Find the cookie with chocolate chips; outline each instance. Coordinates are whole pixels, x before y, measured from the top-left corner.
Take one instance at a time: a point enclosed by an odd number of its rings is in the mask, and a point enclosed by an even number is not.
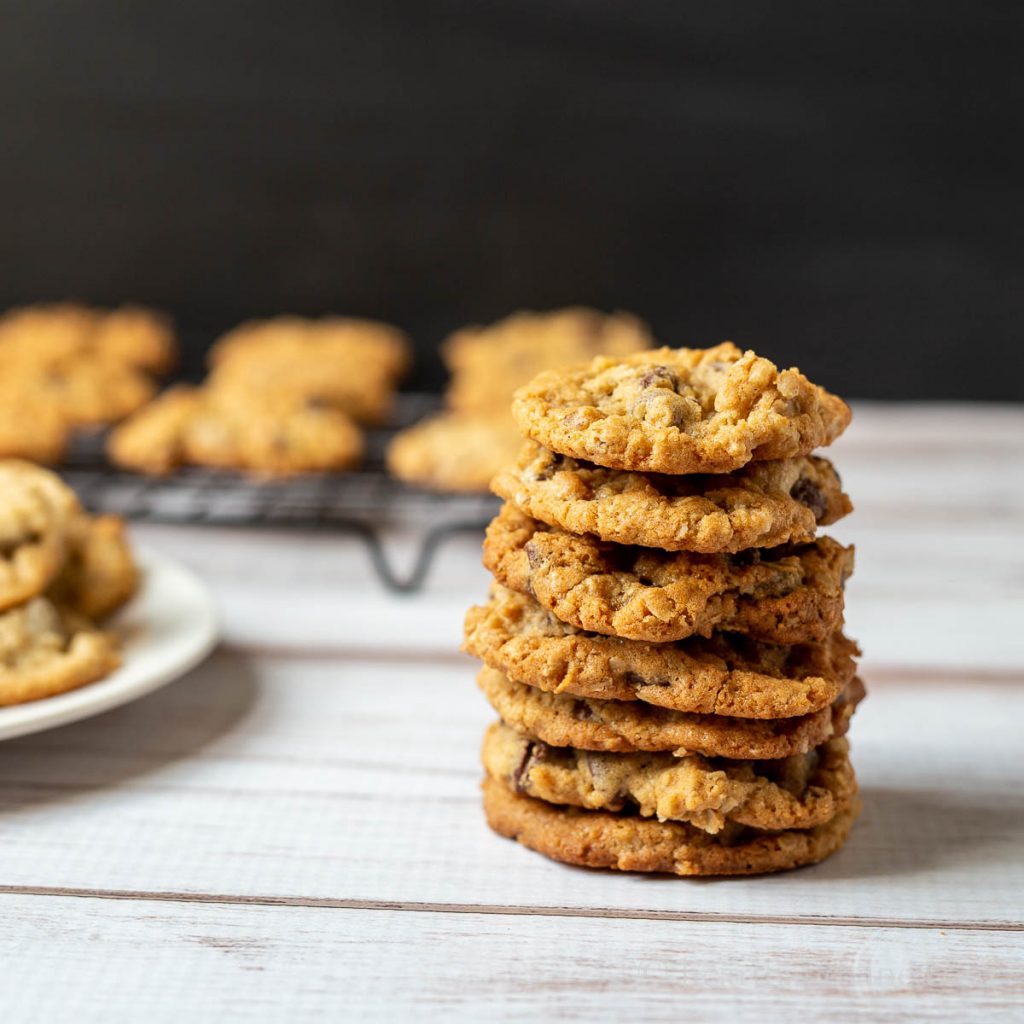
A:
[[[683,822],[660,821],[629,814],[554,805],[519,792],[504,782],[488,776],[483,785],[485,814],[491,829],[555,860],[576,865],[625,871],[670,873],[685,876],[746,875],[788,870],[823,860],[841,848],[860,809],[857,799],[826,823],[809,828],[766,832],[729,822],[716,836]]]
[[[727,342],[710,349],[656,349],[619,359],[598,356],[590,364],[542,373],[517,391],[512,410],[523,433],[552,451],[614,469],[667,474],[731,472],[753,461],[800,457],[835,440],[850,423],[849,406],[793,369],[780,370],[770,361]]]
[[[72,522],[80,513],[80,507],[76,497],[55,475],[29,463],[16,460],[0,461],[0,577],[0,612],[42,594],[59,572],[66,556],[68,536]]]
[[[812,714],[830,706],[854,678],[856,645],[839,632],[822,644],[779,645],[760,642],[738,634],[716,633],[708,638],[695,637],[675,643],[651,644],[588,632],[560,620],[529,597],[495,585],[489,604],[469,609],[465,620],[464,649],[513,679],[548,692],[602,700],[637,701],[676,711],[756,719],[780,719]]]
[[[498,473],[490,487],[528,516],[571,533],[588,534],[616,543],[699,553],[733,553],[749,548],[811,541],[819,526],[830,525],[853,510],[833,465],[825,459],[808,457],[752,463],[730,474],[659,475],[609,469],[553,452],[533,442],[526,442],[516,462]]]
[[[496,722],[486,733],[481,755],[487,774],[521,793],[553,804],[611,811],[633,810],[642,817],[684,822],[711,834],[719,834],[728,823],[764,830],[806,829],[824,824],[849,807],[857,792],[846,739],[833,739],[805,753],[774,760],[748,760],[710,759],[698,754],[675,755],[668,752],[610,753],[551,746]]]
[[[842,623],[844,583],[853,570],[853,551],[824,536],[809,544],[708,555],[617,545],[546,526],[506,504],[488,527],[484,547],[484,564],[504,586],[531,596],[560,619],[585,630],[658,644],[723,630],[740,632],[762,640],[779,643],[825,642]]]
[[[16,704],[59,694],[99,680],[115,669],[119,662],[113,637],[96,629],[90,622],[71,612],[57,608],[48,598],[36,597],[24,604],[0,614],[0,706]]]
[[[363,448],[363,434],[350,418],[338,409],[286,393],[277,397],[251,396],[239,390],[208,387],[197,389],[182,387],[172,389],[120,426],[107,441],[110,459],[123,467],[145,473],[164,474],[186,464],[245,471],[260,476],[281,476],[350,468],[359,462]]]
[[[611,752],[672,751],[678,756],[690,753],[735,759],[776,759],[807,752],[832,737],[845,735],[854,709],[865,694],[860,679],[852,680],[829,707],[798,717],[762,720],[675,711],[640,702],[577,697],[567,693],[553,693],[513,680],[496,669],[484,667],[478,675],[478,686],[505,723],[550,745]]]
[[[503,414],[498,416],[455,412],[443,412],[420,422],[398,433],[387,448],[387,467],[394,476],[410,484],[435,490],[454,492],[485,492],[494,474],[515,457],[522,441],[510,419]]]

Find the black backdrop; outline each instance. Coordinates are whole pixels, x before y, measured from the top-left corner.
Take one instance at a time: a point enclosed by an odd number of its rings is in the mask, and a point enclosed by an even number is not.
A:
[[[439,384],[436,341],[463,321],[492,319],[516,307],[584,302],[639,311],[670,344],[703,343],[733,336],[854,396],[1022,398],[1019,338],[1024,315],[1024,169],[1019,101],[1024,85],[1024,7],[1016,3],[888,1],[852,4],[577,0],[349,2],[33,0],[4,6],[0,18],[0,303],[72,295],[98,302],[138,299],[172,309],[194,346],[248,314],[335,310],[390,319],[414,331],[421,354],[418,384]]]

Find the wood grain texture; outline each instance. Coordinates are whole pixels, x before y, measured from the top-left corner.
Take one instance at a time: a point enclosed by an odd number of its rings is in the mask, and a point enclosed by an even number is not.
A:
[[[701,884],[565,869],[487,832],[479,807],[478,745],[492,713],[474,689],[474,665],[396,666],[378,662],[268,658],[255,660],[223,652],[185,681],[108,716],[0,746],[0,845],[5,885],[277,899],[345,904],[566,908],[573,911],[807,921],[853,920],[1024,927],[1024,809],[1017,723],[1024,712],[1024,689],[1004,682],[966,678],[925,685],[878,679],[853,725],[853,753],[868,807],[846,850],[821,866],[779,877]]]
[[[472,683],[476,665],[456,651],[463,609],[487,588],[476,544],[451,545],[424,595],[396,601],[377,591],[361,551],[343,539],[154,528],[138,531],[148,543],[190,561],[211,581],[225,609],[228,642],[207,664],[162,692],[91,721],[0,745],[0,953],[5,971],[0,1020],[31,1021],[379,1019],[664,1019],[737,1020],[809,1018],[982,1021],[1024,1018],[1024,771],[1018,730],[1024,715],[1024,411],[930,407],[892,410],[868,407],[834,453],[858,512],[833,532],[858,546],[859,569],[850,586],[850,629],[864,645],[869,697],[853,721],[853,755],[867,806],[846,848],[821,866],[774,877],[717,881],[635,877],[561,867],[488,832],[479,805],[478,745],[492,714]],[[415,538],[395,534],[398,557],[407,557]]]
[[[5,896],[0,898],[5,927],[0,932],[5,1020],[65,1020],[71,999],[78,1022],[181,1022],[333,1020],[674,1021],[751,1021],[813,1019],[978,1022],[1009,1019],[1021,1009],[1019,981],[1024,965],[1024,937],[976,931],[900,931],[844,927],[824,929],[790,925],[580,919],[196,904]]]

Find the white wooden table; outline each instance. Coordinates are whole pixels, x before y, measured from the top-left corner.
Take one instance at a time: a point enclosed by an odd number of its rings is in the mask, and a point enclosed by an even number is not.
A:
[[[851,738],[867,807],[846,849],[821,866],[775,877],[716,881],[624,876],[558,866],[487,831],[479,808],[477,748],[491,713],[473,686],[474,664],[457,652],[462,611],[486,591],[474,543],[453,543],[425,595],[389,599],[372,580],[362,552],[346,540],[161,528],[136,531],[139,539],[193,565],[211,581],[224,611],[225,643],[205,666],[155,696],[92,721],[0,745],[0,1021],[134,1021],[498,1019],[712,1020],[839,1019],[994,1021],[1024,1016],[1024,409],[863,407],[834,454],[859,511],[833,532],[858,544],[858,572],[848,591],[850,631],[863,642],[870,697],[855,719]]]

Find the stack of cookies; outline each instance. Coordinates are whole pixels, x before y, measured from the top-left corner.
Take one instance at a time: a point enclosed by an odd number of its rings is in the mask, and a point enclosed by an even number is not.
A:
[[[130,599],[138,586],[138,572],[120,519],[110,516],[93,518],[84,513],[75,495],[52,473],[27,462],[4,460],[0,462],[0,707],[48,697],[101,680],[119,665],[117,639],[98,624]]]
[[[852,510],[835,469],[811,450],[832,442],[849,423],[849,407],[793,369],[780,371],[769,361],[727,343],[707,350],[661,349],[542,374],[517,392],[513,410],[526,441],[517,463],[499,473],[491,486],[507,502],[488,529],[483,560],[496,579],[488,604],[469,610],[464,648],[486,662],[478,683],[500,717],[483,743],[485,811],[493,829],[557,860],[589,866],[695,875],[763,873],[818,862],[843,844],[859,807],[845,732],[864,689],[855,672],[856,647],[843,633],[844,585],[853,568],[853,550],[818,532]]]
[[[547,368],[584,361],[601,354],[620,357],[647,349],[654,344],[645,324],[627,312],[607,314],[580,306],[547,312],[520,311],[488,326],[467,326],[450,335],[440,349],[451,376],[445,397],[447,409],[397,434],[386,455],[391,474],[413,485],[444,491],[485,492],[494,474],[516,455],[522,439],[508,410],[514,390]]]
[[[107,443],[110,460],[126,469],[153,475],[165,475],[186,464],[238,470],[266,477],[349,469],[359,462],[365,445],[361,425],[379,425],[389,414],[397,383],[410,361],[408,340],[400,330],[382,323],[334,316],[313,320],[288,315],[240,325],[216,341],[209,354],[210,373],[201,387],[173,387],[118,428]]]

